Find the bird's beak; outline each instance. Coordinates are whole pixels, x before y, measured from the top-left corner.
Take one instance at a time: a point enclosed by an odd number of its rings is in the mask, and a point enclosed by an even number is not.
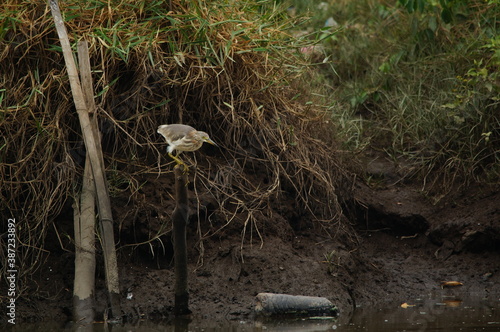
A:
[[[214,141],[209,138],[207,138],[205,142],[209,143],[217,147],[219,147]]]

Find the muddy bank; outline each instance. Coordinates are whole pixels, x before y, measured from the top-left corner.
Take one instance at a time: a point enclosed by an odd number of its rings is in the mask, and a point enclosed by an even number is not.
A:
[[[199,235],[207,227],[225,223],[213,214],[214,209],[209,198],[201,198],[205,219],[198,222],[194,212],[188,227],[190,307],[194,317],[224,320],[252,318],[256,293],[265,292],[326,297],[339,307],[342,319],[348,319],[357,305],[368,305],[384,302],[395,306],[421,298],[450,294],[458,300],[472,293],[485,298],[498,298],[500,293],[500,191],[496,188],[477,187],[434,205],[413,186],[387,182],[372,188],[361,182],[357,184],[355,194],[357,205],[356,235],[351,238],[332,238],[329,233],[335,228],[308,227],[304,219],[297,226],[278,213],[275,218],[242,235],[241,220],[222,228],[219,232],[201,241]],[[149,244],[139,246],[127,244],[143,241],[168,218],[174,205],[160,204],[166,194],[166,187],[152,182],[143,187],[148,204],[134,211],[136,218],[130,218],[132,202],[125,202],[115,199],[116,214],[119,221],[119,255],[123,310],[130,319],[161,319],[172,317],[174,276],[170,235],[168,231]],[[50,252],[32,284],[33,293],[18,300],[18,316],[21,321],[56,320],[70,320],[74,256],[69,242],[63,251],[54,237],[49,247]],[[97,310],[100,318],[106,308],[103,263],[98,261]],[[441,287],[442,281],[459,281],[464,285],[451,289]],[[59,221],[59,231],[71,232],[71,220]],[[281,210],[292,214],[294,201],[289,201]]]

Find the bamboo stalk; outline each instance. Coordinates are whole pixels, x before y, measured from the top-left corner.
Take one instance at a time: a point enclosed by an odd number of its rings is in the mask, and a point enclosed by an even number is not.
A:
[[[56,28],[60,40],[67,69],[73,97],[75,105],[77,111],[86,149],[91,162],[97,196],[97,200],[100,220],[101,240],[104,253],[104,258],[108,291],[109,298],[113,317],[117,318],[121,316],[119,291],[118,267],[117,263],[113,230],[113,222],[111,210],[111,205],[105,175],[101,148],[98,136],[94,135],[89,115],[89,111],[87,107],[78,76],[78,73],[71,49],[67,33],[58,4],[57,0],[50,0],[50,5]]]
[[[95,318],[94,303],[95,268],[96,264],[95,255],[95,203],[96,195],[94,182],[89,158],[87,156],[85,164],[82,188],[79,201],[75,201],[74,206],[74,222],[75,244],[75,270],[73,296],[73,313],[74,319],[78,324],[87,325],[92,324]]]

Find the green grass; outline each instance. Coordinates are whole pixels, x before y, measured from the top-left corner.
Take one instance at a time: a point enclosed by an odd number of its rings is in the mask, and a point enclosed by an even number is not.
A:
[[[319,29],[327,17],[333,17],[339,24],[337,33],[323,42],[325,53],[331,58],[333,70],[324,66],[319,74],[324,78],[318,86],[326,98],[338,138],[344,142],[344,148],[357,152],[370,148],[384,151],[395,160],[405,161],[407,174],[424,181],[426,189],[442,193],[448,191],[455,185],[461,186],[474,182],[499,183],[500,139],[500,115],[498,99],[500,84],[498,70],[500,63],[500,40],[497,36],[500,28],[496,19],[500,11],[495,1],[470,1],[466,7],[462,2],[420,0],[395,3],[373,0],[351,1],[325,1],[319,10],[320,1],[293,0],[293,4],[299,13],[310,16],[308,23],[314,29]]]

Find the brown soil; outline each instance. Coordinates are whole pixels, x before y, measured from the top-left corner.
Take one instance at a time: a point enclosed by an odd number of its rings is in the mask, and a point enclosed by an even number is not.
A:
[[[472,293],[487,297],[500,297],[500,188],[476,187],[463,194],[451,195],[434,205],[418,191],[420,186],[403,185],[399,180],[395,167],[381,157],[367,164],[367,171],[376,181],[377,186],[357,183],[355,195],[358,215],[355,226],[358,234],[351,239],[332,240],[320,227],[311,227],[307,220],[294,221],[294,201],[282,202],[282,207],[272,220],[263,220],[258,233],[249,226],[242,237],[243,221],[237,218],[214,235],[199,242],[198,215],[202,216],[200,226],[201,232],[222,227],[227,222],[218,216],[212,201],[201,193],[199,200],[192,199],[192,206],[201,205],[201,214],[194,207],[188,224],[190,307],[194,317],[224,320],[251,318],[255,295],[260,292],[267,292],[326,297],[338,306],[344,319],[348,318],[357,304],[367,305],[384,302],[401,303],[432,294],[452,292],[459,298]],[[172,313],[174,276],[170,232],[151,243],[139,246],[124,246],[147,240],[163,225],[167,224],[174,205],[170,195],[173,191],[171,179],[153,176],[145,179],[141,190],[142,200],[113,199],[120,241],[119,259],[123,309],[132,320],[138,317],[157,319],[169,317]],[[71,318],[73,267],[73,255],[70,243],[65,243],[65,252],[54,234],[48,234],[52,241],[48,249],[50,253],[31,286],[35,295],[27,295],[18,300],[17,317],[26,321]],[[102,317],[106,304],[102,261],[98,261],[97,310]],[[71,211],[68,207],[67,215],[56,222],[60,233],[72,234]],[[441,288],[442,281],[460,281],[464,286],[451,290]],[[126,299],[127,293],[134,294],[131,300]]]

